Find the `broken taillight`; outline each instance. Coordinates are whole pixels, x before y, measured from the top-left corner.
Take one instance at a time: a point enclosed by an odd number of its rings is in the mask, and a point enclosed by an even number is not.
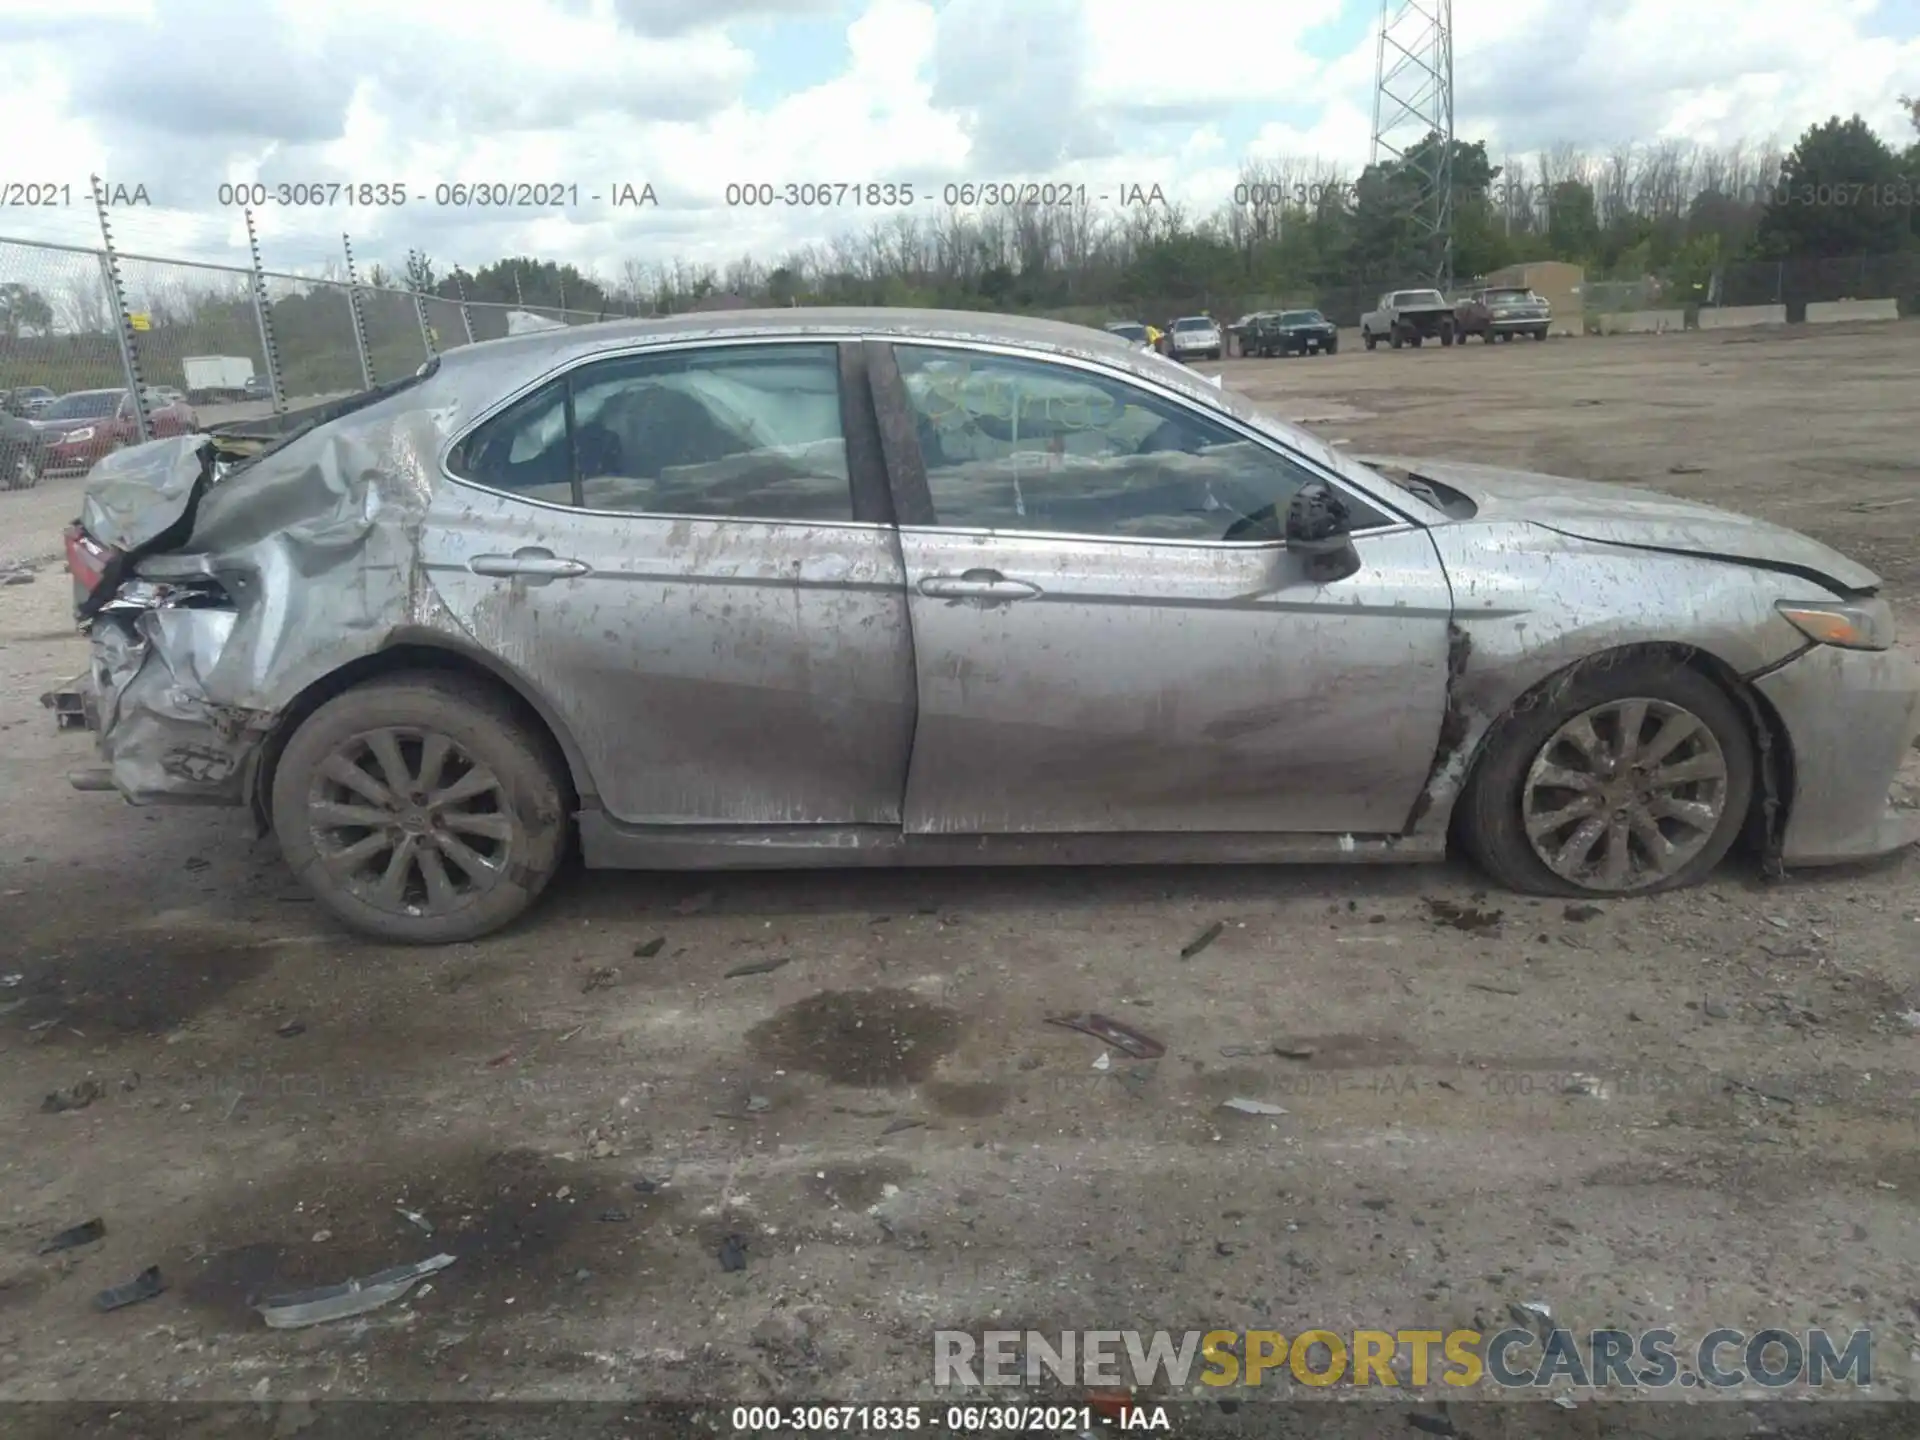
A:
[[[90,595],[98,587],[109,558],[109,552],[88,536],[80,524],[76,522],[68,526],[64,533],[66,557],[69,570],[82,596]]]

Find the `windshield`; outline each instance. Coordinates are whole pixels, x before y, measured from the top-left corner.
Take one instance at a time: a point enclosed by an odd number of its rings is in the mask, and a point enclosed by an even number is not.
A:
[[[1439,306],[1446,304],[1438,291],[1430,289],[1400,292],[1395,293],[1392,303],[1398,307],[1409,307],[1427,305]]]
[[[76,392],[62,397],[44,411],[46,418],[55,419],[103,418],[114,414],[120,401],[119,393],[113,391]]]
[[[1174,327],[1176,331],[1193,331],[1206,330],[1214,328],[1214,323],[1210,318],[1202,317],[1187,317],[1176,320]]]
[[[1485,297],[1487,304],[1513,304],[1534,302],[1535,296],[1527,289],[1502,289],[1488,291]]]
[[[1288,325],[1304,325],[1324,323],[1324,318],[1321,313],[1316,310],[1285,312],[1281,317],[1281,323]]]

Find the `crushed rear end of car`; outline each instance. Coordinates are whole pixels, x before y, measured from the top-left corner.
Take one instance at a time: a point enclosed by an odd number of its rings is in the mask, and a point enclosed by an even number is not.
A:
[[[293,416],[151,441],[107,456],[88,478],[81,516],[64,534],[78,622],[92,642],[87,673],[43,698],[60,726],[93,729],[101,763],[69,774],[75,789],[116,791],[131,803],[243,805],[252,801],[269,739],[288,707],[306,686],[348,658],[379,648],[418,608],[411,543],[429,495],[428,471],[444,434],[440,416],[412,404],[380,404],[423,378],[415,378]]]

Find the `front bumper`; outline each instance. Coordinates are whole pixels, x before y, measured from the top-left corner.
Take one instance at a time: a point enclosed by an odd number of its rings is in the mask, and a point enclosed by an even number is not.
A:
[[[1781,718],[1791,743],[1794,783],[1780,859],[1788,866],[1819,866],[1875,858],[1920,841],[1920,809],[1900,807],[1893,800],[1897,778],[1920,733],[1920,664],[1900,651],[1868,652],[1817,645],[1752,683]]]

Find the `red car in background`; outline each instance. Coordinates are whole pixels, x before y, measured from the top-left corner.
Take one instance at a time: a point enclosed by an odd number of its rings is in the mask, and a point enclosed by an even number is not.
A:
[[[74,392],[63,395],[31,418],[45,443],[47,472],[85,471],[107,454],[139,440],[132,393],[117,388]],[[149,435],[156,439],[194,432],[198,428],[197,415],[185,402],[148,392]]]

